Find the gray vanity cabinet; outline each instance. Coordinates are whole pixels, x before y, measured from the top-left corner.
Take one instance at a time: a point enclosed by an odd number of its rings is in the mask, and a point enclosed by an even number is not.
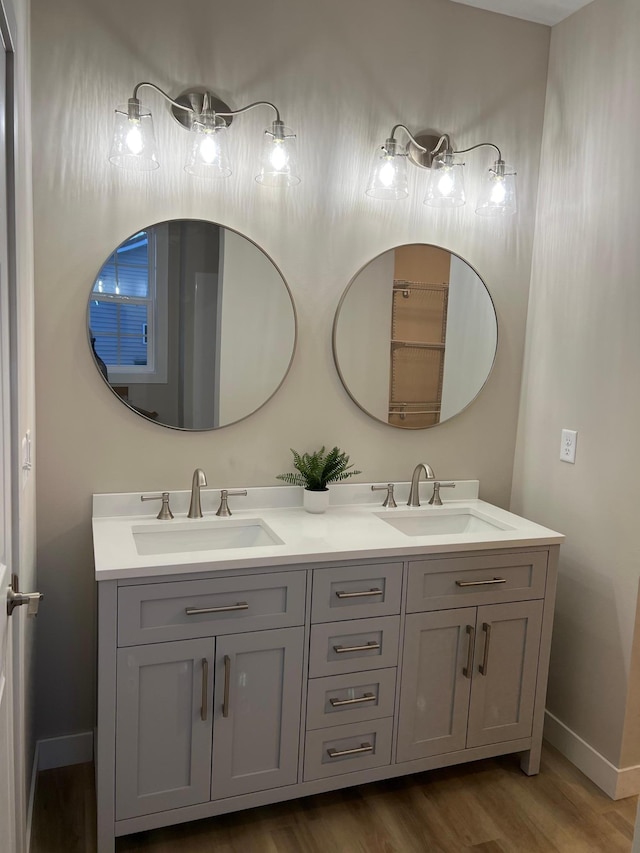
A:
[[[538,773],[557,570],[558,545],[537,546],[493,549],[334,563],[263,567],[146,579],[105,580],[99,584],[99,666],[97,763],[98,853],[114,853],[117,836],[487,757],[517,752],[525,774]]]
[[[297,773],[304,628],[292,628],[193,640],[119,648],[117,664],[116,775],[116,815],[119,820],[296,783]]]
[[[479,607],[477,611],[475,652],[471,686],[467,743],[468,748],[531,737],[543,609],[543,601],[529,601]]]
[[[545,594],[546,554],[537,552],[528,554],[474,558],[467,557],[419,562],[410,566],[409,587],[424,593],[411,599],[413,607],[427,611],[410,613],[406,617],[398,729],[397,762],[410,761],[462,750],[532,738],[544,600],[518,600]],[[500,603],[446,609],[453,603],[475,603],[494,599]],[[434,596],[442,609],[433,609]],[[517,600],[504,602],[510,596]]]
[[[215,683],[212,782],[212,800],[297,783],[297,773],[304,633],[303,627],[225,636],[217,639]]]
[[[471,618],[475,626],[475,609],[468,609],[411,614],[406,617],[398,734],[397,761],[406,761],[465,749],[470,689],[471,683],[465,672],[468,653],[469,634],[467,630]]]
[[[542,614],[542,602],[537,601],[409,615],[406,622],[398,736],[397,761],[407,761],[479,746],[524,738],[531,736]]]
[[[122,586],[117,591],[117,623],[112,630],[119,643],[113,662],[115,666],[115,820],[149,819],[159,813],[208,803],[216,799],[294,784],[297,780],[303,665],[304,627],[305,615],[306,571],[228,577]]]
[[[210,799],[212,727],[211,723],[212,681],[207,676],[213,669],[214,640],[212,638],[119,648],[117,656],[116,747],[116,818],[120,820],[206,802]]]

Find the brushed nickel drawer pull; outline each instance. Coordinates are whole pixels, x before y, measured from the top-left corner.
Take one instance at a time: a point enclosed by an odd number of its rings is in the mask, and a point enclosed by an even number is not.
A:
[[[481,675],[486,676],[488,669],[488,663],[491,633],[491,625],[487,623],[483,623],[482,629],[486,636],[483,658],[483,662],[479,667],[479,671]]]
[[[467,661],[466,665],[463,669],[463,674],[465,678],[472,679],[473,658],[475,641],[475,628],[470,625],[466,625],[466,632],[469,636],[469,640]]]
[[[343,750],[328,749],[327,752],[330,758],[334,758],[359,754],[367,752],[372,752],[374,748],[371,744],[365,742],[359,747]]]
[[[245,610],[249,609],[249,604],[246,602],[238,602],[237,604],[208,608],[186,608],[185,611],[186,615],[189,616],[204,614],[229,612]]]
[[[231,669],[231,660],[229,656],[225,654],[224,659],[224,680],[223,703],[222,711],[223,717],[227,718],[229,715],[230,691]]]
[[[455,582],[456,586],[461,587],[467,587],[500,584],[506,583],[506,579],[494,577],[494,578],[489,580],[475,581],[462,581],[456,580]]]
[[[334,652],[339,654],[344,653],[365,651],[374,650],[380,650],[381,646],[379,642],[371,641],[363,645],[347,647],[341,646],[333,646]]]
[[[207,658],[202,658],[202,691],[201,714],[201,720],[206,722],[208,714],[208,662]]]
[[[383,594],[383,590],[379,588],[372,588],[367,591],[358,591],[352,592],[336,591],[335,596],[340,599],[346,599],[362,597],[378,596]]]
[[[330,698],[330,703],[332,707],[339,707],[352,705],[375,701],[376,695],[372,693],[366,693],[360,697],[349,699],[344,699]]]

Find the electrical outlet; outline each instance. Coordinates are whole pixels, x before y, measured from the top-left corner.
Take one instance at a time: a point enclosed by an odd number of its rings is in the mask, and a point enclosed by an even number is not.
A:
[[[575,463],[577,436],[577,431],[567,429],[563,429],[561,435],[561,440],[560,459],[561,461],[573,464]]]

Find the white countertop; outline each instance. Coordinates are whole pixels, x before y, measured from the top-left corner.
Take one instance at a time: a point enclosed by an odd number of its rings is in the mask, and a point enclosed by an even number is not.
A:
[[[171,493],[174,521],[162,521],[155,518],[160,503],[140,503],[140,493],[105,495],[94,495],[93,532],[96,580],[145,578],[221,570],[294,565],[371,558],[403,559],[412,556],[460,551],[559,544],[565,539],[563,535],[478,499],[478,481],[456,481],[456,500],[447,499],[454,490],[442,490],[443,507],[432,507],[427,503],[432,491],[431,483],[421,483],[421,508],[406,507],[408,484],[397,484],[396,490],[397,509],[385,509],[380,505],[385,492],[371,492],[371,484],[336,485],[331,488],[331,505],[325,514],[309,514],[301,506],[301,489],[287,486],[250,489],[247,497],[229,497],[233,524],[242,524],[257,520],[264,522],[282,544],[274,544],[168,553],[139,554],[134,534],[142,527],[146,533],[193,528],[194,532],[230,521],[215,516],[220,489],[202,489],[203,519],[187,519],[188,491]],[[460,511],[471,513],[497,526],[475,532],[406,535],[378,517],[443,517]]]

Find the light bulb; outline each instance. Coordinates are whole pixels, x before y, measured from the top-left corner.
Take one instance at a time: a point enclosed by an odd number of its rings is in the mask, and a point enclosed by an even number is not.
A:
[[[504,203],[506,196],[506,191],[503,178],[496,177],[490,196],[492,204],[498,204],[500,205]]]
[[[282,171],[288,165],[288,158],[287,153],[280,140],[274,140],[272,151],[269,158],[272,166],[276,171]]]
[[[387,158],[387,162],[382,166],[379,172],[379,180],[387,189],[393,185],[396,175],[396,170],[393,162],[393,158]]]
[[[449,170],[445,168],[445,175],[444,173],[438,182],[438,190],[442,196],[449,196],[452,190],[454,186],[454,182],[451,175],[449,174]]]
[[[212,164],[218,154],[218,147],[212,135],[210,134],[203,134],[203,138],[200,144],[200,156],[203,161],[208,164]]]
[[[126,144],[130,153],[136,156],[140,154],[144,147],[143,137],[139,127],[139,123],[137,122],[131,122],[132,125],[126,136]]]

